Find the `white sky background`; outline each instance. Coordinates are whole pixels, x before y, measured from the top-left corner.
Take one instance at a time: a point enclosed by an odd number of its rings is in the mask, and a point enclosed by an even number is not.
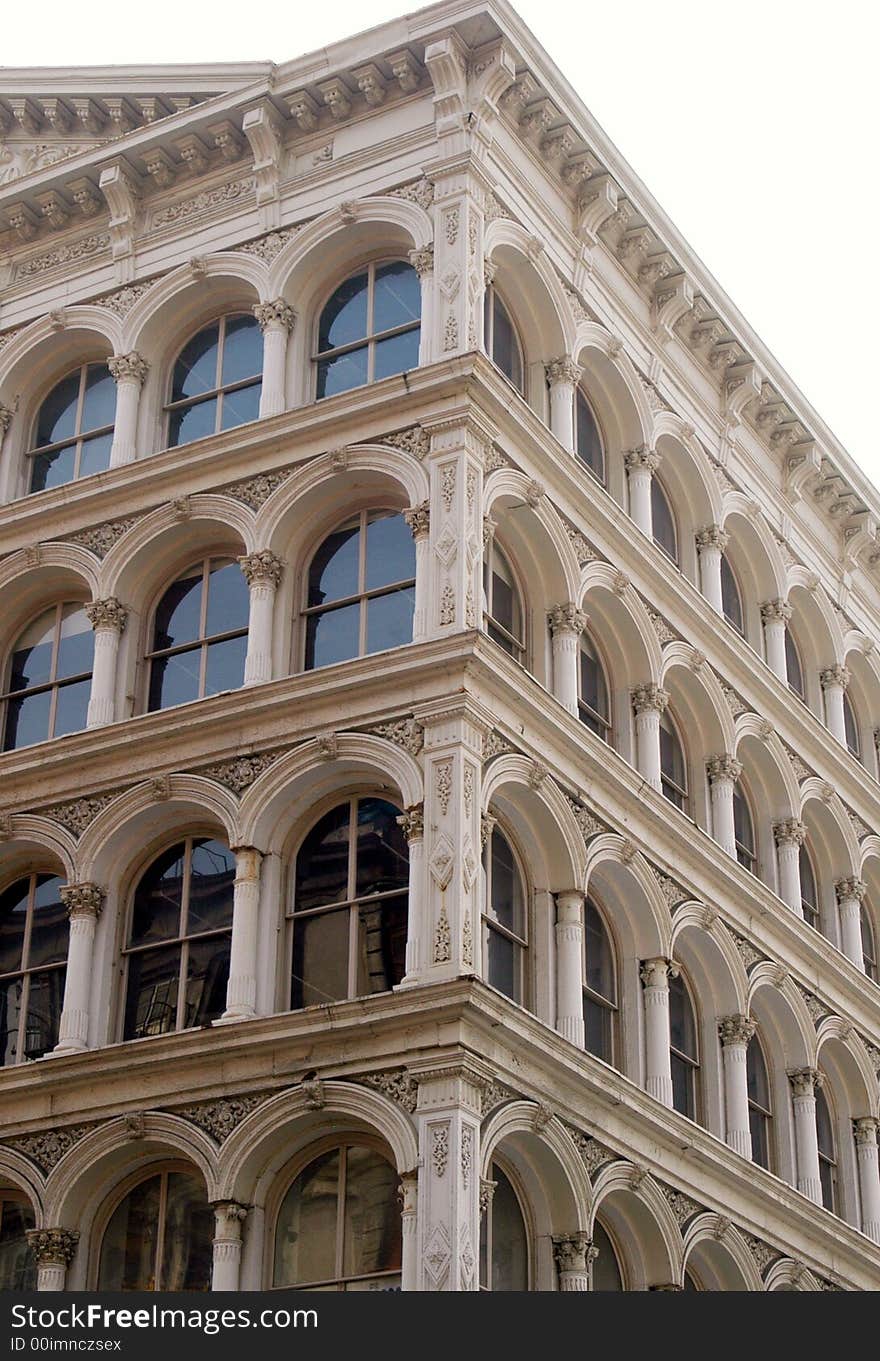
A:
[[[518,11],[642,180],[804,394],[876,485],[880,485],[880,431],[877,418],[880,300],[880,194],[878,180],[880,9],[870,0],[737,0],[733,3],[689,0],[600,0],[575,5],[561,0],[515,0]],[[285,61],[418,7],[404,0],[337,0],[323,5],[260,0],[251,7],[238,0],[150,0],[146,6],[97,0],[84,7],[67,0],[43,0],[38,4],[7,4],[0,30],[0,62],[3,66],[261,60]]]

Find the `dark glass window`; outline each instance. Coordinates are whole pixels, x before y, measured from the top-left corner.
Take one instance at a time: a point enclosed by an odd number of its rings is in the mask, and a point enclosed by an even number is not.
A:
[[[771,1128],[772,1116],[770,1088],[764,1055],[758,1037],[754,1036],[747,1047],[747,1083],[750,1131],[753,1161],[767,1170],[771,1170]]]
[[[597,480],[604,485],[605,481],[605,460],[603,444],[598,423],[591,407],[582,390],[577,388],[575,398],[575,446],[577,455]]]
[[[669,990],[671,1064],[674,1108],[692,1120],[697,1120],[698,1097],[699,1055],[695,1014],[688,988],[680,972],[676,978],[670,979]]]
[[[69,934],[68,915],[59,895],[63,880],[53,875],[34,873],[13,883],[0,896],[0,1041],[3,1065],[10,1065],[37,1058],[53,1049],[57,1043],[63,1001]]]
[[[263,338],[256,317],[246,314],[233,314],[212,322],[188,341],[178,356],[173,369],[171,398],[166,408],[169,414],[168,447],[175,447],[257,419],[259,413],[263,360]]]
[[[861,761],[861,748],[858,719],[853,705],[848,694],[844,690],[843,697],[844,725],[847,749],[857,760]]]
[[[681,810],[686,811],[688,802],[686,766],[683,748],[674,724],[669,714],[665,712],[660,715],[660,741],[661,787],[663,794]]]
[[[866,903],[862,903],[860,909],[860,923],[864,972],[873,982],[878,982],[878,970],[876,946],[873,926]]]
[[[243,683],[249,614],[249,594],[244,576],[237,562],[220,557],[205,559],[193,565],[165,591],[155,611],[152,648],[147,658],[149,665],[148,711],[155,711],[240,687]]]
[[[126,949],[127,983],[123,1038],[127,1040],[207,1025],[225,1011],[231,940],[235,857],[224,844],[212,838],[188,838],[161,852],[144,872],[135,890]]]
[[[296,1177],[282,1201],[276,1225],[273,1276],[273,1286],[315,1289],[325,1291],[399,1290],[402,1255],[401,1211],[397,1200],[398,1175],[388,1159],[370,1147],[344,1142],[315,1157]]]
[[[726,555],[721,554],[721,573],[722,607],[724,616],[739,634],[744,636],[744,614],[740,589],[732,567]]]
[[[518,1195],[510,1179],[497,1163],[492,1163],[490,1178],[495,1184],[490,1204],[481,1224],[480,1251],[480,1288],[497,1292],[529,1291],[529,1248],[525,1219]]]
[[[589,635],[585,632],[580,635],[580,669],[579,716],[584,724],[605,741],[610,741],[611,734],[610,711],[607,686],[603,667],[597,651]]]
[[[382,798],[362,796],[345,801],[323,815],[308,834],[297,853],[292,921],[291,1007],[295,1009],[351,997],[357,997],[389,991],[404,978],[409,876],[408,846],[397,820],[400,810]]]
[[[817,931],[821,929],[819,907],[816,880],[810,855],[805,846],[801,846],[799,859],[800,871],[801,899],[804,920]]]
[[[678,548],[676,522],[669,499],[658,477],[655,473],[651,480],[652,528],[654,542],[674,563],[678,564]]]
[[[505,554],[493,540],[489,545],[484,557],[484,622],[487,633],[506,653],[522,664],[525,658],[524,619],[521,596],[512,568]]]
[[[24,1197],[9,1189],[1,1189],[0,1194],[0,1291],[36,1291],[36,1273],[35,1262],[29,1247],[27,1233],[35,1227],[35,1217],[31,1207]]]
[[[6,692],[0,699],[3,709],[4,750],[16,749],[85,728],[90,695],[94,648],[94,634],[84,608],[77,603],[59,603],[45,611],[32,621],[17,639],[7,669]]]
[[[105,469],[109,466],[116,406],[116,386],[105,362],[83,365],[58,383],[41,404],[37,417],[33,445],[28,456],[31,461],[29,492],[38,492]]]
[[[525,976],[528,945],[527,901],[521,872],[512,846],[502,831],[495,827],[486,850],[486,901],[483,915],[486,980],[514,1001],[521,1004],[525,1003],[526,980]]]
[[[320,315],[317,354],[317,399],[323,398],[415,368],[419,363],[421,285],[415,269],[403,260],[372,264],[343,282],[335,291]]]
[[[326,538],[313,557],[308,574],[306,610],[305,669],[312,669],[411,643],[415,592],[415,544],[403,514],[392,511],[364,511],[345,523]]]
[[[589,897],[585,903],[583,1008],[584,1012],[586,1050],[610,1065],[614,1063],[617,997],[615,960],[610,938],[601,913]]]
[[[798,648],[790,627],[787,625],[785,632],[785,649],[787,680],[789,688],[804,701],[806,699],[803,671]]]
[[[522,347],[508,309],[494,288],[490,286],[485,290],[484,307],[484,341],[486,353],[520,393],[524,393],[524,368]]]
[[[757,862],[753,821],[748,802],[744,792],[735,786],[733,795],[734,829],[737,858],[740,864],[753,874],[757,873]]]
[[[614,1245],[609,1235],[598,1219],[593,1224],[592,1245],[598,1252],[592,1266],[592,1290],[599,1292],[622,1292],[625,1287],[619,1259]]]
[[[184,1167],[175,1167],[151,1176],[128,1191],[111,1215],[102,1239],[98,1283],[99,1291],[167,1291],[190,1292],[211,1290],[211,1282],[215,1215],[207,1200],[205,1187],[201,1177]]]
[[[823,1090],[817,1086],[815,1092],[816,1115],[820,1178],[823,1206],[833,1213],[837,1213],[837,1159],[832,1116],[829,1104]]]

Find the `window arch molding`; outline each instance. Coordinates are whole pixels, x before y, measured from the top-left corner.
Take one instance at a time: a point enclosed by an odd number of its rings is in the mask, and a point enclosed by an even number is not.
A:
[[[488,1178],[496,1182],[488,1210],[481,1218],[479,1252],[479,1289],[484,1290],[500,1290],[494,1278],[499,1272],[497,1238],[502,1236],[493,1233],[502,1202],[496,1204],[495,1195],[500,1189],[509,1202],[508,1212],[513,1211],[513,1223],[508,1222],[508,1228],[517,1233],[521,1225],[523,1236],[521,1261],[512,1264],[517,1280],[514,1285],[509,1278],[507,1288],[532,1291],[536,1289],[536,1229],[531,1204],[523,1179],[515,1162],[496,1149],[488,1165]],[[515,1219],[518,1210],[519,1222]]]
[[[497,217],[486,226],[483,245],[487,276],[507,307],[521,342],[525,369],[523,391],[524,400],[546,420],[550,412],[543,365],[556,357],[573,354],[576,347],[576,331],[570,301],[543,252],[536,252],[533,239],[524,227],[509,218]]]
[[[169,1174],[182,1174],[193,1179],[204,1194],[203,1248],[208,1253],[201,1277],[208,1283],[192,1288],[211,1290],[211,1241],[213,1236],[214,1214],[209,1202],[211,1190],[202,1168],[165,1143],[162,1147],[140,1154],[137,1167],[130,1170],[109,1189],[105,1190],[90,1225],[87,1276],[90,1289],[100,1289],[105,1245],[114,1215],[131,1193],[156,1178],[167,1179]],[[154,1260],[158,1260],[158,1252],[163,1246],[163,1232],[154,1245]]]

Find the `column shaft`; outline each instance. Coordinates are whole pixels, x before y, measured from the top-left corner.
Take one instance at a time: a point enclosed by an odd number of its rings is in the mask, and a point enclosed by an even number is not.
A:
[[[271,550],[260,550],[241,557],[239,562],[248,584],[249,592],[249,623],[247,649],[243,684],[247,686],[264,683],[272,679],[273,672],[274,607],[277,588],[281,578],[284,564]]]
[[[112,356],[108,362],[108,367],[117,385],[117,393],[113,435],[109,463],[110,467],[121,466],[135,461],[137,454],[137,430],[140,396],[143,383],[148,371],[148,364],[136,351],[126,355]]]
[[[215,1205],[215,1235],[213,1241],[212,1291],[238,1291],[240,1287],[240,1272],[242,1249],[242,1227],[248,1208],[235,1202],[220,1202]]]
[[[752,1159],[752,1150],[748,1101],[747,1062],[747,1047],[755,1032],[754,1023],[747,1017],[739,1015],[722,1018],[719,1024],[719,1033],[722,1045],[726,1117],[726,1141],[729,1146],[746,1158]]]
[[[256,998],[257,938],[259,920],[260,880],[262,852],[252,847],[239,847],[234,849],[236,854],[231,951],[226,1007],[222,1020],[227,1021],[247,1019],[256,1015]]]
[[[870,1117],[853,1121],[854,1129],[861,1208],[862,1232],[875,1243],[880,1244],[880,1174],[878,1166],[877,1120]]]
[[[116,717],[117,668],[119,643],[127,621],[127,612],[115,596],[86,604],[86,612],[94,631],[94,652],[92,678],[87,716],[87,728],[101,726],[114,722]]]
[[[260,418],[268,417],[282,412],[286,405],[285,380],[286,361],[289,335],[295,321],[293,309],[280,297],[274,301],[256,305],[253,310],[263,332],[263,367],[259,414]]]
[[[97,885],[89,883],[65,885],[61,890],[61,896],[69,915],[69,942],[63,1006],[59,1026],[59,1039],[53,1053],[79,1052],[88,1048],[91,997],[93,988],[92,968],[93,964],[93,947],[97,921],[103,907],[104,893]]]
[[[803,917],[803,909],[801,895],[800,864],[800,854],[806,831],[805,825],[796,819],[787,819],[774,824],[774,834],[777,846],[777,855],[779,890],[779,896],[797,916]]]
[[[817,1205],[823,1204],[819,1160],[816,1115],[815,1084],[818,1077],[814,1070],[804,1069],[788,1073],[793,1091],[793,1105],[797,1162],[797,1189]]]
[[[836,880],[835,886],[840,918],[842,952],[861,970],[865,969],[861,931],[861,903],[867,891],[867,884],[852,875]]]
[[[557,910],[556,935],[557,954],[556,967],[557,991],[556,1028],[559,1033],[582,1049],[585,1044],[585,1033],[583,1009],[583,893],[577,889],[556,894]]]
[[[646,1091],[670,1109],[673,1105],[670,1045],[669,998],[669,982],[670,970],[674,967],[666,959],[656,958],[644,962],[641,972],[644,992],[646,1075]]]
[[[826,725],[829,730],[842,744],[846,746],[846,735],[844,711],[844,692],[850,678],[848,669],[844,666],[836,665],[823,670],[820,675],[821,684],[824,692]]]

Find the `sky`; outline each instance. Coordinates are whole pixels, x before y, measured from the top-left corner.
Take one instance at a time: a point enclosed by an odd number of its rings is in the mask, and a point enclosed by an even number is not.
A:
[[[878,487],[880,483],[880,426],[877,419],[880,300],[880,271],[873,255],[880,222],[877,158],[880,8],[868,0],[737,0],[732,5],[695,0],[613,0],[575,5],[568,0],[516,0],[516,8],[648,189],[825,422]],[[0,28],[0,66],[290,59],[413,9],[403,0],[340,0],[323,7],[259,0],[251,24],[239,0],[212,0],[210,5],[153,0],[145,7],[92,0],[86,11],[67,0],[41,0],[40,5],[9,5]]]

